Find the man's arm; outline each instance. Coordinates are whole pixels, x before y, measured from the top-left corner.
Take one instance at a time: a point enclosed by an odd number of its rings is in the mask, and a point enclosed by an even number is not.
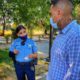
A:
[[[68,63],[69,67],[65,76],[64,75],[64,80],[80,80],[80,36],[79,36],[77,37],[76,37],[70,41],[68,45],[66,51],[67,49],[66,53],[67,51],[68,57],[69,58],[68,61],[69,65]]]

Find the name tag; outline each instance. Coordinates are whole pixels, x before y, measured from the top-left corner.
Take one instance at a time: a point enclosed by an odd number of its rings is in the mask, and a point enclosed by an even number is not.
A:
[[[27,47],[32,48],[32,45],[30,44],[27,45],[29,46]]]
[[[28,57],[24,57],[24,60],[29,60],[29,58]]]

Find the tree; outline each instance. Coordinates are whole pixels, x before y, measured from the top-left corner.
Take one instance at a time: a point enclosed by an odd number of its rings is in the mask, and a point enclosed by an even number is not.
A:
[[[3,33],[4,35],[4,31],[6,26],[7,21],[6,23],[6,18],[8,18],[8,21],[11,22],[16,22],[18,24],[22,24],[22,23],[26,25],[27,23],[27,27],[28,25],[31,30],[30,26],[31,27],[39,24],[36,22],[40,21],[44,21],[45,24],[45,19],[46,19],[49,12],[49,8],[50,4],[49,6],[50,0],[44,0],[46,1],[42,0],[32,0],[34,1],[30,0],[3,0],[1,1],[0,2],[1,6],[0,4],[1,8],[0,6],[0,14],[2,19],[3,17],[4,22],[3,29]]]

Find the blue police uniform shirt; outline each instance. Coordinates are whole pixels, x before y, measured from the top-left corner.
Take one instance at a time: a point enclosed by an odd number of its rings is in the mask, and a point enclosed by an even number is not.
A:
[[[21,45],[22,39],[18,38],[14,40],[11,45],[9,51],[13,52],[14,50],[15,49],[19,51],[19,53],[15,55],[15,57],[16,61],[21,62],[29,62],[33,59],[28,58],[29,59],[25,59],[25,57],[28,57],[30,54],[37,53],[37,47],[35,43],[32,39],[27,38],[25,42],[25,45]]]

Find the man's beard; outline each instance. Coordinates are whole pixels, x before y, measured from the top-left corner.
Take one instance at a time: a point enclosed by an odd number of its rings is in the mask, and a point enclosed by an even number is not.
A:
[[[57,23],[59,30],[61,30],[65,28],[72,20],[69,18],[62,18],[62,19],[57,22]]]

